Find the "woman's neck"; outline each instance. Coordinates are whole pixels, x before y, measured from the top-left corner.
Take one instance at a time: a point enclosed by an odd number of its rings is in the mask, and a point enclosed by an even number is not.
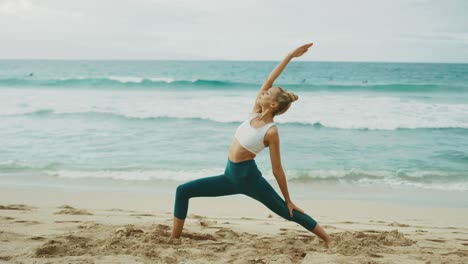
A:
[[[266,113],[262,112],[258,117],[258,119],[264,122],[265,122],[265,124],[272,122],[273,122],[273,118],[274,118],[272,114],[268,113]]]

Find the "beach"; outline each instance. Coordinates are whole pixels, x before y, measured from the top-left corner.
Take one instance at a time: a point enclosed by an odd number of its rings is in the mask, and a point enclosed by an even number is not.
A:
[[[401,0],[397,1],[234,1],[66,1],[0,0],[0,24],[3,28],[0,52],[0,263],[33,264],[195,263],[268,264],[468,264],[468,26],[468,1]],[[182,231],[177,216],[185,219]]]
[[[335,239],[336,245],[327,249],[319,238],[298,224],[281,218],[256,200],[240,194],[220,197],[197,197],[190,200],[188,216],[180,239],[168,241],[172,227],[175,192],[178,185],[191,180],[223,174],[228,158],[229,145],[236,129],[248,116],[262,80],[278,62],[269,61],[144,61],[0,60],[0,263],[370,263],[468,263],[468,110],[467,64],[382,63],[352,62],[291,62],[285,73],[275,84],[296,93],[299,98],[286,113],[275,118],[281,141],[281,161],[287,181],[289,194],[295,204],[316,220]],[[256,155],[255,160],[263,178],[283,197],[273,173],[268,149]]]
[[[468,208],[424,207],[356,200],[295,200],[296,204],[315,219],[336,240],[336,246],[327,249],[319,238],[296,223],[283,219],[255,200],[242,195],[216,197],[199,197],[190,199],[190,207],[181,238],[168,241],[172,225],[173,195],[140,194],[124,192],[96,192],[45,190],[26,188],[1,188],[0,192],[0,216],[1,236],[0,262],[11,263],[466,263],[468,259]]]

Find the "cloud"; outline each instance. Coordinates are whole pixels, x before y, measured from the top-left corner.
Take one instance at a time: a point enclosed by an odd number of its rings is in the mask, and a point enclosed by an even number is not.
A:
[[[53,8],[41,6],[38,5],[32,1],[26,0],[2,0],[0,3],[0,15],[15,17],[22,19],[29,20],[39,17],[68,17],[79,18],[83,16],[83,14],[79,12],[70,12]]]
[[[468,58],[467,50],[468,18],[465,13],[468,7],[468,1],[406,0],[325,0],[295,0],[291,1],[265,0],[252,1],[248,0],[227,1],[211,0],[82,0],[78,1],[48,0],[0,0],[0,25],[2,29],[2,40],[0,44],[0,58],[143,59],[219,59],[242,60],[277,60],[296,45],[311,41],[316,43],[309,57],[300,60],[409,61],[425,61],[434,60],[466,62]]]

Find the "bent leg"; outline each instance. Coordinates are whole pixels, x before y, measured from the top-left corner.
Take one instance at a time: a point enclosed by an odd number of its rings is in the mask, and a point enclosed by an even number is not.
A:
[[[184,183],[178,186],[176,190],[174,210],[174,216],[180,219],[185,219],[187,215],[188,207],[189,203],[189,199],[195,197],[210,197],[237,194],[235,187],[229,179],[223,174],[220,175],[207,177],[194,180]]]
[[[261,202],[271,210],[278,215],[290,221],[294,221],[310,231],[314,229],[317,223],[313,218],[306,214],[293,209],[293,217],[290,216],[288,208],[284,199],[280,197],[270,184],[262,177],[258,177],[252,182],[252,186],[245,193],[245,194]]]

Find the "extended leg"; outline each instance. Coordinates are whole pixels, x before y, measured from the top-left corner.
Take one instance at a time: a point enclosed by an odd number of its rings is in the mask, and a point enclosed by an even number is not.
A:
[[[293,217],[290,216],[288,208],[285,201],[278,194],[268,182],[262,177],[257,177],[252,185],[245,194],[261,202],[262,203],[278,215],[290,221],[294,221],[315,234],[327,242],[330,238],[314,219],[307,214],[299,212],[300,211],[293,210]]]
[[[328,247],[332,247],[334,245],[334,241],[333,240],[325,231],[318,223],[316,225],[311,231],[325,241],[327,249]]]
[[[194,180],[179,185],[176,190],[174,209],[174,224],[171,238],[178,238],[181,234],[185,218],[186,218],[189,204],[189,199],[195,197],[209,197],[230,195],[238,193],[234,186],[224,174],[207,177]]]

